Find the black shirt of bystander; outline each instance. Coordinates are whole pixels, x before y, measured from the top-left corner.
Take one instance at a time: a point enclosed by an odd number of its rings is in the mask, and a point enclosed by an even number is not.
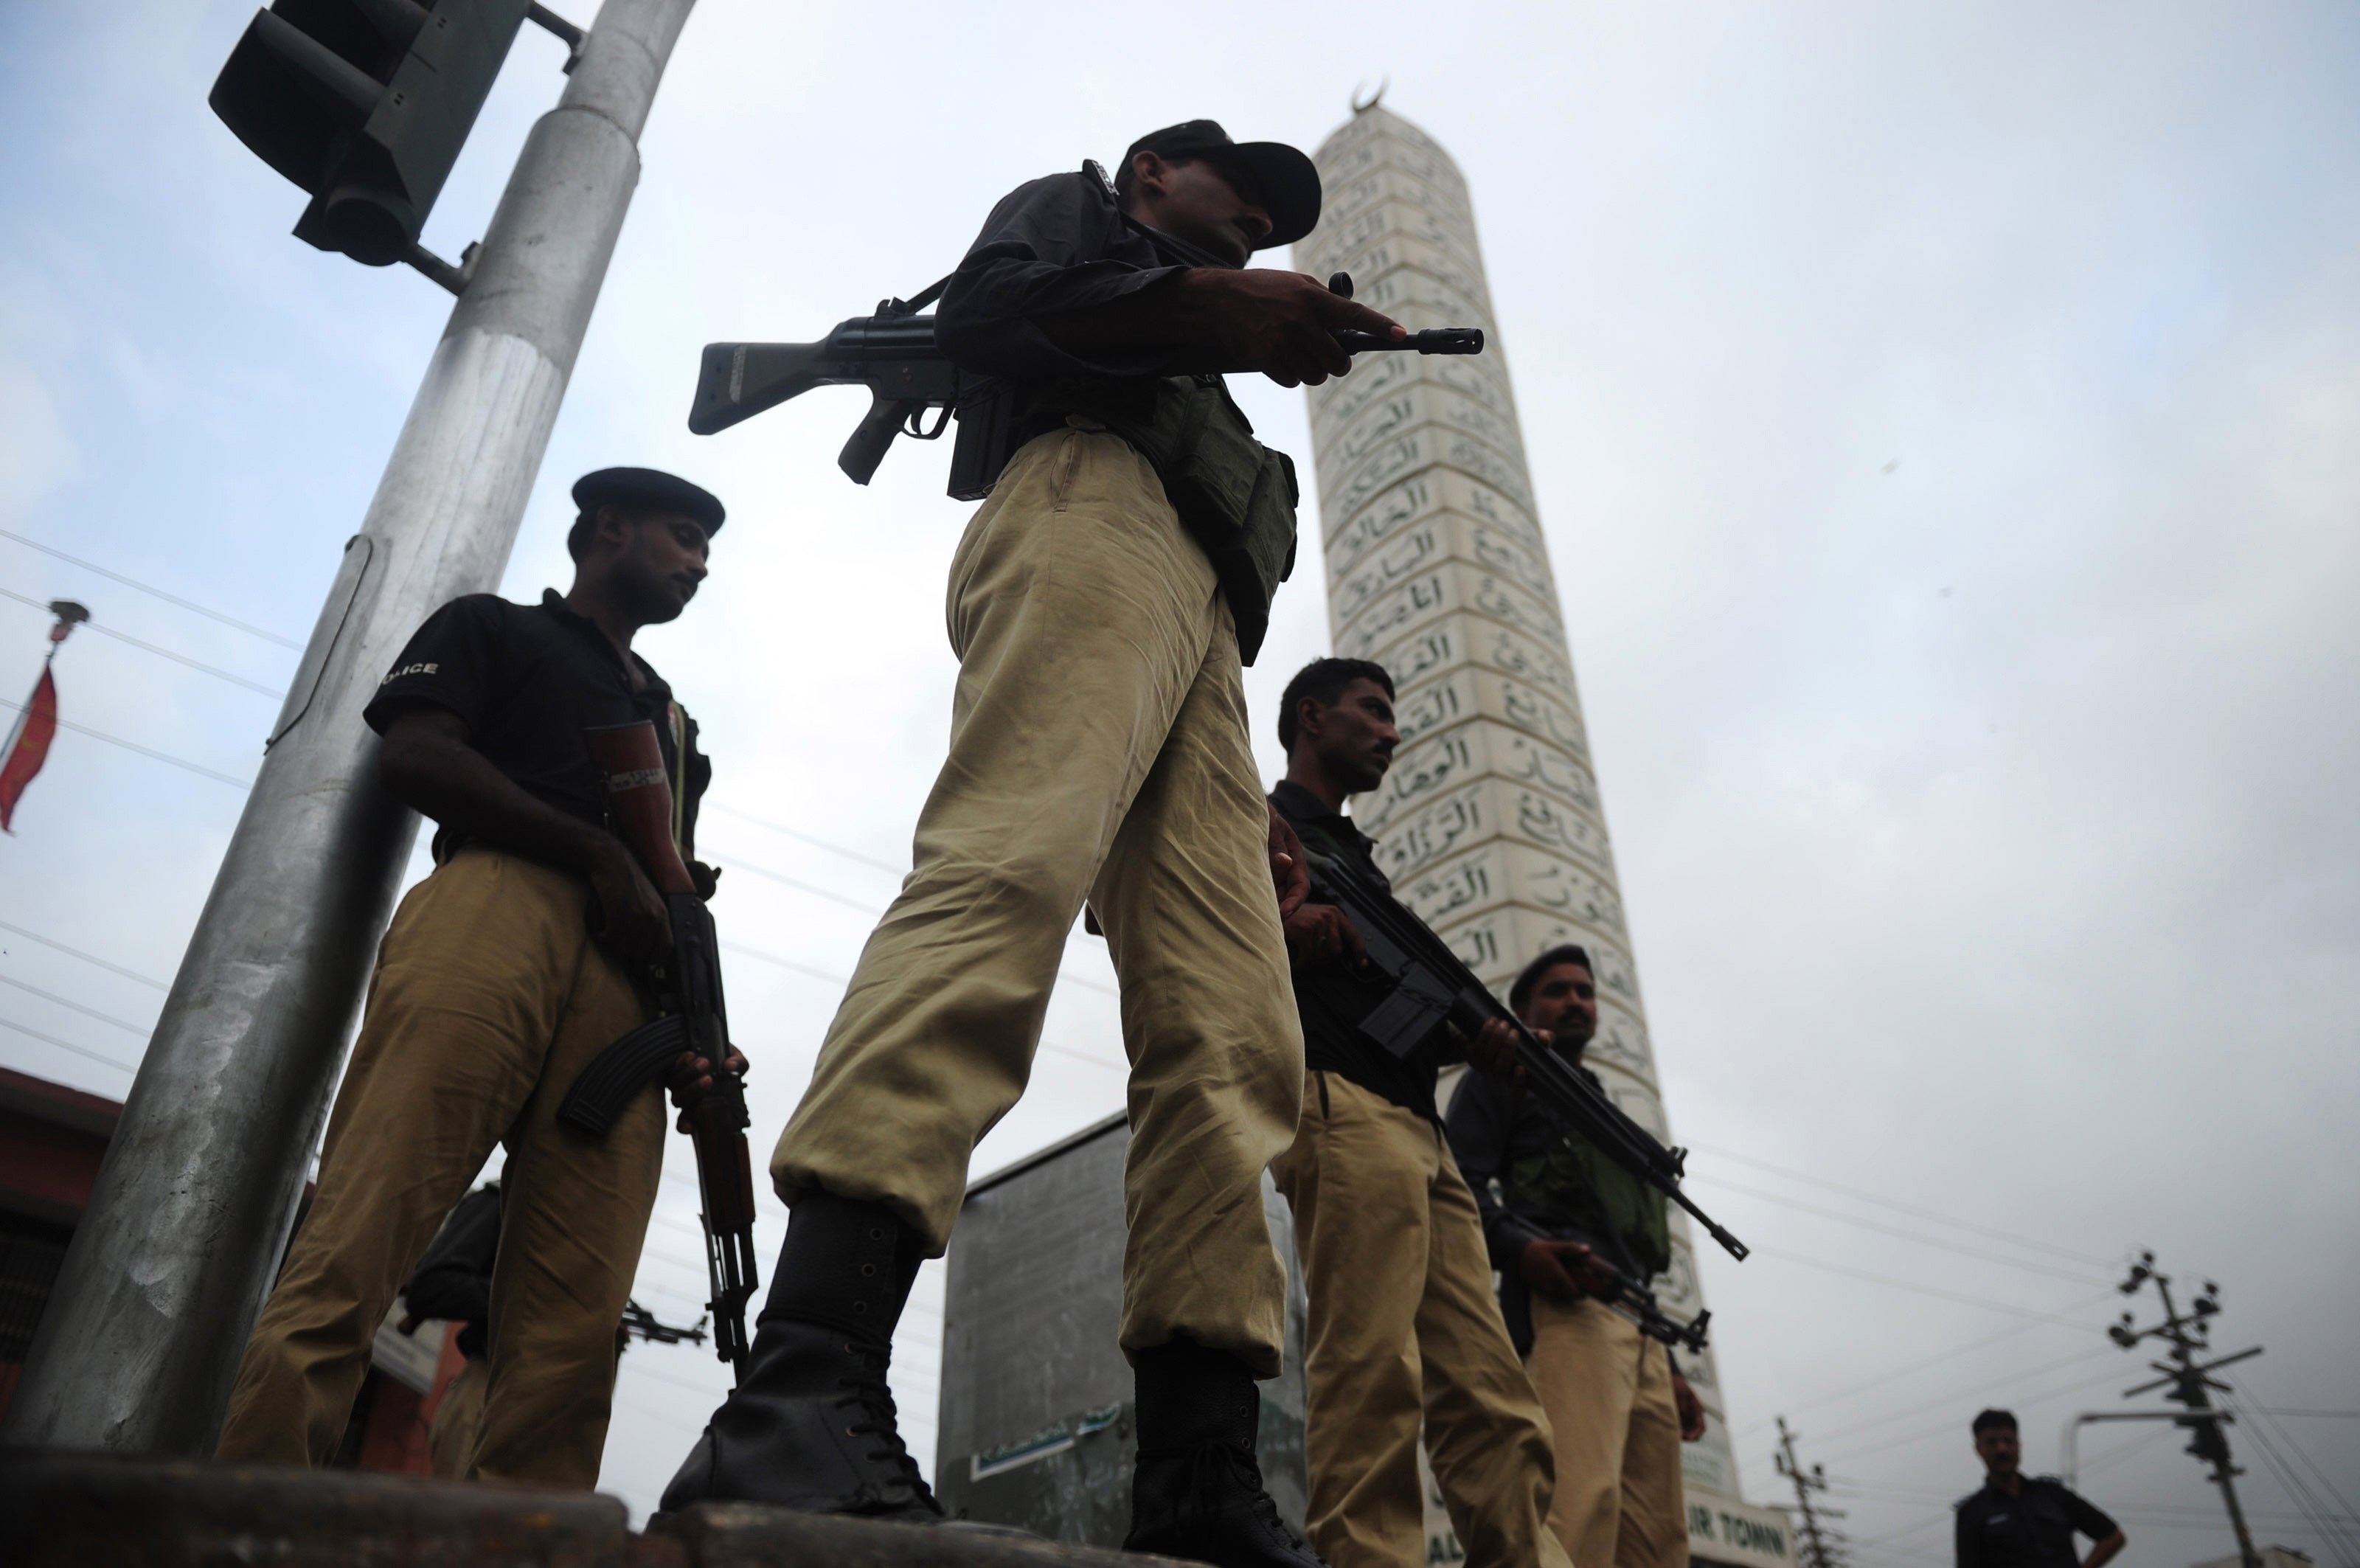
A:
[[[2014,1495],[1988,1484],[1957,1504],[1955,1545],[1958,1568],[2078,1568],[2081,1559],[2073,1542],[2076,1531],[2100,1541],[2113,1535],[2118,1527],[2113,1519],[2053,1477],[2023,1476]]]
[[[467,723],[467,743],[525,792],[554,809],[594,825],[606,824],[605,792],[582,739],[585,728],[650,720],[656,726],[675,798],[675,836],[684,855],[692,850],[698,804],[711,779],[711,765],[696,747],[697,728],[654,669],[634,652],[627,657],[593,622],[574,611],[557,593],[548,590],[538,606],[521,606],[489,594],[463,596],[436,610],[409,641],[363,715],[380,733],[408,704],[421,703],[450,710]],[[438,862],[447,860],[459,843],[447,830],[438,830],[432,850]]]
[[[1390,987],[1338,961],[1294,968],[1292,977],[1305,1037],[1306,1068],[1332,1073],[1440,1124],[1436,1097],[1438,1070],[1435,1058],[1421,1051],[1407,1058],[1396,1057],[1362,1036],[1358,1026],[1390,993]],[[1368,884],[1390,895],[1391,884],[1372,856],[1373,844],[1346,816],[1331,811],[1313,792],[1291,781],[1281,781],[1270,795],[1270,801],[1314,852],[1349,863]]]

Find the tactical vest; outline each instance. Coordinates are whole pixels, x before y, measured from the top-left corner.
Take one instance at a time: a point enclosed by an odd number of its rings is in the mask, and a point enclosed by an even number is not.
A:
[[[1602,1156],[1585,1139],[1571,1134],[1543,1152],[1510,1163],[1502,1182],[1506,1205],[1513,1212],[1555,1217],[1591,1236],[1614,1239],[1628,1253],[1627,1262],[1647,1278],[1666,1271],[1672,1259],[1666,1199],[1660,1192]]]
[[[1270,602],[1295,563],[1299,488],[1292,459],[1262,444],[1218,375],[1046,382],[1032,387],[1021,427],[1033,434],[1058,422],[1115,433],[1135,448],[1155,470],[1182,523],[1208,556],[1235,620],[1241,660],[1252,663],[1268,625]]]

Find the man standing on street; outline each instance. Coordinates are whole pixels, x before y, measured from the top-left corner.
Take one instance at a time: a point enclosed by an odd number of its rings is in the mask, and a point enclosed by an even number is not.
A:
[[[1417,1457],[1421,1431],[1469,1568],[1571,1568],[1547,1521],[1555,1469],[1547,1425],[1495,1304],[1480,1213],[1446,1144],[1436,1098],[1439,1049],[1397,1058],[1361,1036],[1357,1027],[1390,992],[1359,971],[1354,928],[1334,906],[1306,901],[1285,923],[1307,1058],[1304,1103],[1295,1143],[1271,1168],[1294,1213],[1295,1243],[1307,1287],[1306,1431],[1311,1540],[1332,1568],[1424,1568],[1427,1556]],[[1338,861],[1370,888],[1391,893],[1367,839],[1341,811],[1347,797],[1379,786],[1397,744],[1391,678],[1380,664],[1327,657],[1306,666],[1287,685],[1277,727],[1289,771],[1269,797],[1313,856]],[[1509,1068],[1514,1046],[1502,1023],[1470,1052],[1493,1071]]]
[[[1554,1432],[1558,1483],[1550,1522],[1581,1568],[1685,1568],[1689,1559],[1679,1444],[1704,1435],[1702,1404],[1673,1365],[1668,1348],[1599,1299],[1617,1274],[1643,1288],[1671,1263],[1665,1197],[1559,1125],[1513,1083],[1470,1075],[1454,1100],[1447,1124],[1451,1146],[1481,1209],[1491,1263],[1504,1279],[1502,1306]],[[1575,1066],[1598,1028],[1596,987],[1587,950],[1570,944],[1542,953],[1514,981],[1508,1000],[1519,1017]]]
[[[1280,921],[1304,892],[1293,839],[1260,798],[1240,682],[1294,550],[1292,465],[1257,444],[1215,371],[1261,371],[1291,387],[1348,369],[1337,329],[1401,334],[1396,324],[1295,273],[1245,269],[1252,252],[1299,239],[1317,219],[1319,182],[1307,157],[1278,143],[1236,144],[1211,121],[1192,121],[1140,139],[1111,185],[1092,167],[1025,184],[1000,202],[942,298],[937,339],[960,366],[1000,378],[990,403],[1012,450],[952,558],[947,624],[959,663],[948,756],[919,818],[912,874],[869,941],[770,1168],[792,1220],[742,1378],[665,1493],[665,1508],[725,1498],[929,1523],[942,1514],[901,1438],[887,1375],[890,1334],[921,1261],[945,1252],[975,1143],[1022,1095],[1066,937],[1086,902],[1106,934],[1120,980],[1130,1081],[1122,1346],[1136,1371],[1138,1452],[1131,1546],[1238,1567],[1310,1564],[1263,1490],[1253,1449],[1259,1380],[1281,1370],[1284,1275],[1261,1209],[1262,1171],[1294,1138],[1303,1071]]]
[[[487,1375],[468,1476],[587,1488],[595,1485],[609,1421],[616,1323],[628,1298],[661,1172],[665,1121],[661,1087],[650,1083],[599,1142],[557,1125],[558,1103],[584,1065],[646,1016],[632,971],[670,942],[665,906],[623,842],[605,827],[605,785],[583,741],[585,728],[648,720],[657,725],[685,855],[711,768],[696,748],[696,729],[631,642],[638,630],[676,620],[697,591],[724,509],[707,491],[665,473],[617,467],[576,483],[573,587],[529,608],[486,594],[457,598],[431,616],[395,661],[364,715],[383,738],[378,773],[389,794],[437,822],[434,872],[407,894],[380,947],[362,1028],[328,1124],[314,1200],[245,1352],[217,1453],[225,1460],[325,1465],[344,1432],[375,1337],[404,1279],[495,1148],[508,1146],[500,1235],[488,1306]],[[683,1056],[675,1083],[708,1075],[713,1064]]]
[[[2024,1477],[2019,1471],[2021,1453],[2016,1420],[2009,1411],[1987,1408],[1971,1423],[1974,1447],[1987,1472],[1985,1486],[1956,1505],[1955,1544],[1958,1568],[2101,1568],[2122,1551],[2127,1538],[2114,1519],[2053,1477]],[[2087,1558],[2079,1557],[2073,1543],[2077,1532],[2094,1541]]]

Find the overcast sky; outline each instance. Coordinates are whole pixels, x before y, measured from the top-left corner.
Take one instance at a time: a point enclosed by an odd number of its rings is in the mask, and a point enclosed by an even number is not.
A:
[[[790,1110],[870,916],[890,894],[948,723],[942,578],[964,511],[941,495],[945,449],[904,447],[864,491],[832,466],[859,395],[821,394],[711,441],[683,428],[697,345],[715,338],[803,339],[945,272],[1002,191],[1190,115],[1315,147],[1367,83],[1456,155],[1470,184],[1579,670],[1671,1114],[1705,1201],[1761,1252],[1704,1264],[1735,1442],[1754,1501],[1778,1501],[1768,1426],[1783,1411],[1830,1474],[1863,1563],[1946,1561],[1949,1501],[1978,1482],[1965,1422],[1985,1402],[2019,1409],[2031,1466],[2053,1469],[2070,1414],[2114,1407],[2145,1367],[2100,1336],[2131,1248],[2223,1288],[2223,1348],[2269,1347],[2231,1380],[2270,1416],[2235,1429],[2258,1538],[2360,1563],[2356,1003],[2360,1003],[2360,15],[2348,5],[1620,6],[1413,5],[864,6],[707,0],[690,23],[646,134],[641,186],[504,587],[518,598],[563,581],[571,479],[615,462],[676,467],[731,506],[706,593],[642,645],[701,716],[717,767],[705,847],[732,872],[715,914],[740,955],[729,980],[763,1146]],[[317,253],[288,236],[302,198],[236,144],[203,103],[250,5],[134,0],[0,11],[0,527],[297,641],[363,512],[449,304],[423,278]],[[242,802],[234,785],[69,731],[0,848],[0,1064],[119,1097],[161,992],[24,938],[25,931],[169,981]],[[252,776],[273,698],[98,633],[115,630],[277,692],[294,652],[0,537],[0,589],[94,609],[56,666],[66,719],[239,780]],[[1119,1040],[1103,955],[1077,938],[1031,1095],[978,1151],[978,1173],[1120,1108]],[[2132,1565],[2182,1565],[2232,1551],[2212,1491],[2163,1429],[2111,1426],[2081,1444],[2087,1492],[2127,1523]],[[708,1354],[639,1346],[625,1358],[605,1485],[647,1508],[726,1379]],[[446,257],[477,236],[530,120],[555,99],[560,47],[528,28],[426,232]],[[644,1301],[690,1319],[704,1293],[687,1148],[679,1141],[640,1278]],[[1327,645],[1318,572],[1289,585],[1250,691],[1261,731],[1287,673]],[[918,1452],[931,1453],[941,1277],[930,1268],[904,1331],[899,1383]],[[46,613],[0,597],[0,696],[16,702],[37,671]],[[1261,382],[1243,394],[1269,439],[1306,454],[1302,399]],[[2279,1470],[2309,1464],[2344,1544],[2305,1521]]]

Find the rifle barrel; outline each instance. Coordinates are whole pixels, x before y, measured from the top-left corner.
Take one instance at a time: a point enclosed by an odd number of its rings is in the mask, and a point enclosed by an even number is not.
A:
[[[1341,330],[1334,334],[1348,352],[1397,351],[1433,355],[1465,356],[1480,354],[1485,348],[1485,334],[1480,328],[1453,327],[1419,331],[1399,340],[1357,330]]]

